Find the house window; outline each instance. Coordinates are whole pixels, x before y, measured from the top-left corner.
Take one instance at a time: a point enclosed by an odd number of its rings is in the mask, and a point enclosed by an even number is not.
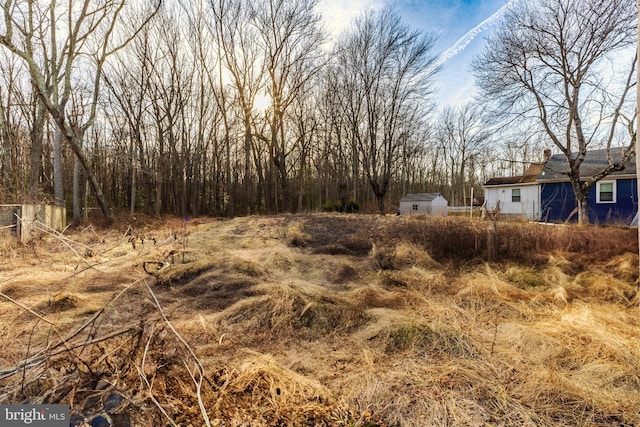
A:
[[[418,209],[418,204],[413,204],[412,206],[412,210],[417,211]]]
[[[521,189],[512,189],[512,195],[511,193],[512,202],[515,203],[519,203],[521,200]]]
[[[616,203],[616,181],[599,181],[596,186],[596,203]]]

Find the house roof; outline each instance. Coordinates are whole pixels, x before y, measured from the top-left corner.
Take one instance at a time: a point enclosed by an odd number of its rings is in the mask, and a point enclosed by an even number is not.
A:
[[[483,186],[516,185],[521,184],[534,183],[538,181],[563,181],[568,179],[568,173],[569,167],[565,156],[562,153],[551,156],[545,163],[532,163],[523,176],[495,177],[488,180]],[[588,151],[584,160],[580,168],[581,177],[586,178],[595,175],[604,169],[609,163],[606,156],[607,150],[602,149]],[[635,156],[634,154],[623,171],[615,171],[609,174],[609,176],[623,176],[636,175],[636,169]],[[624,147],[615,147],[610,149],[610,157],[613,162],[621,161],[624,151]],[[577,157],[577,152],[572,155]]]
[[[557,154],[550,157],[537,179],[539,181],[566,180],[568,177],[568,172],[569,168],[567,160],[564,154]],[[596,174],[604,169],[609,163],[606,154],[607,150],[601,149],[588,151],[584,160],[580,167],[580,171],[581,177],[587,178]],[[636,171],[635,154],[627,164],[626,168],[621,171],[615,171],[608,175],[613,176],[636,175]],[[610,149],[610,157],[613,162],[617,162],[621,160],[625,149],[621,147],[615,147]],[[576,157],[578,153],[573,153],[572,156]]]
[[[534,183],[543,169],[543,163],[532,163],[526,171],[524,175],[505,177],[495,177],[488,180],[484,185],[489,186],[508,185],[519,184]]]
[[[442,197],[440,193],[415,193],[413,194],[408,194],[403,197],[400,201],[401,202],[409,202],[428,201],[432,201],[438,197]]]

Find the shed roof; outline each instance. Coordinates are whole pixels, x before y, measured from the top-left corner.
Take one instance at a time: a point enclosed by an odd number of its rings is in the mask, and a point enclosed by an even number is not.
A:
[[[442,197],[440,193],[414,193],[412,194],[408,194],[403,197],[400,201],[401,202],[406,202],[427,201],[432,201],[438,197]]]
[[[564,154],[557,154],[550,157],[537,179],[540,181],[565,180],[568,178],[568,174],[569,168],[567,160]],[[580,167],[580,176],[586,178],[595,175],[604,169],[610,163],[607,159],[607,150],[605,149],[587,151],[584,161]],[[608,176],[615,176],[636,175],[636,169],[635,156],[634,154],[623,171],[614,171]],[[623,147],[615,147],[610,149],[610,153],[611,161],[618,162],[622,159],[624,151]],[[577,153],[573,153],[572,156],[577,158]]]

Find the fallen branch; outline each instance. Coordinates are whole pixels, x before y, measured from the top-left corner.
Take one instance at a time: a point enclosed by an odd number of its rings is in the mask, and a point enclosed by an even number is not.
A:
[[[105,310],[125,293],[134,286],[139,283],[141,279],[138,279],[127,286],[117,294],[102,307],[88,320],[72,333],[66,337],[62,336],[61,331],[57,328],[56,324],[27,306],[0,292],[0,296],[36,317],[40,320],[52,326],[53,330],[59,338],[59,342],[53,345],[49,345],[30,358],[23,360],[14,367],[0,371],[0,379],[5,378],[26,367],[34,367],[39,365],[50,359],[51,357],[65,352],[69,352],[79,361],[84,363],[78,355],[73,354],[72,350],[83,347],[90,344],[112,338],[111,336],[89,340],[77,345],[69,345],[70,341],[95,322],[95,321]],[[124,328],[127,330],[121,330],[115,333],[115,336],[121,335],[132,328]],[[61,347],[63,348],[57,351],[53,351]]]
[[[203,380],[205,379],[204,369],[198,357],[189,345],[173,326],[166,316],[155,294],[149,285],[144,281],[145,285],[153,300],[162,318],[177,338],[187,350],[193,359],[196,366],[196,370],[199,378],[195,379],[195,375],[190,369],[186,360],[184,362],[186,368],[195,385],[198,402],[201,413],[206,426],[210,427],[211,425],[206,409],[202,400],[201,389]]]
[[[153,335],[153,328],[148,339],[143,353],[140,368],[136,364],[136,369],[140,378],[145,384],[148,390],[149,397],[160,411],[167,419],[172,426],[179,427],[176,423],[166,411],[160,403],[153,394],[153,384],[149,380],[144,372],[144,367],[146,359],[149,349],[150,345]]]
[[[34,356],[28,359],[22,361],[13,367],[8,369],[0,370],[0,380],[7,378],[17,373],[27,367],[29,368],[33,368],[38,366],[50,359],[61,354],[69,352],[71,350],[106,341],[131,332],[134,332],[140,329],[136,326],[130,326],[101,337],[95,338],[86,342],[81,343],[69,346],[66,348],[51,352],[45,355]]]
[[[54,229],[39,221],[35,220],[32,223],[36,225],[36,228],[45,233],[50,234],[66,246],[75,254],[78,259],[86,264],[90,268],[100,272],[95,266],[91,264],[73,248],[69,242],[72,242],[88,250],[93,252],[93,248],[78,242],[65,236],[61,233]],[[78,265],[74,268],[77,269]]]

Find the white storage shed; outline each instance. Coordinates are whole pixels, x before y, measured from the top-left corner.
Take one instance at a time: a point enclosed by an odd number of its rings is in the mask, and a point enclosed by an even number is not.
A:
[[[414,194],[406,194],[400,201],[399,215],[403,215],[420,214],[447,217],[448,201],[439,193],[416,193]]]

